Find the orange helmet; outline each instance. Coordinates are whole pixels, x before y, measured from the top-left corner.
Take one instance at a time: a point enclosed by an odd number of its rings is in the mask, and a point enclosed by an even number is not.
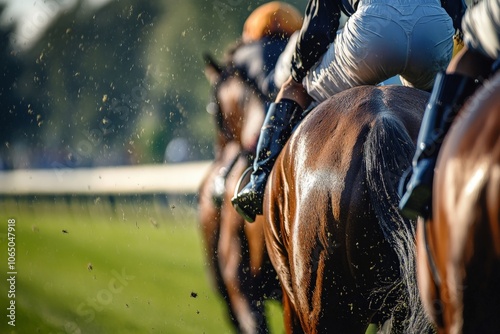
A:
[[[245,43],[258,40],[266,36],[277,35],[281,35],[288,38],[294,32],[300,29],[302,25],[302,16],[298,10],[292,5],[278,1],[273,1],[260,6],[251,13],[245,22],[243,29],[242,38]]]

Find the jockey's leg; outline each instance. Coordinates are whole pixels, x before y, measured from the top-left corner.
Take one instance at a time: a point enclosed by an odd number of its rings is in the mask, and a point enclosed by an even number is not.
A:
[[[249,222],[254,222],[256,215],[263,214],[263,200],[264,192],[268,177],[279,154],[289,138],[295,125],[300,121],[303,110],[297,103],[292,100],[282,98],[280,102],[271,104],[267,113],[266,118],[262,127],[257,147],[256,157],[253,166],[253,171],[250,178],[250,182],[232,199],[232,203],[236,210]]]
[[[474,79],[458,74],[449,74],[439,73],[436,78],[433,90],[423,118],[417,142],[417,149],[413,159],[413,166],[412,175],[406,187],[406,193],[404,193],[400,202],[400,209],[405,216],[413,219],[419,216],[426,218],[430,213],[432,186],[434,175],[434,168],[436,164],[438,153],[444,138],[457,114],[465,101],[475,90],[477,86]]]

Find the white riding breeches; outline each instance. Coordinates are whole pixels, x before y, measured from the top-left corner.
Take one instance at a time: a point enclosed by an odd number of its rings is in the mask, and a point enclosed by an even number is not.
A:
[[[439,0],[361,0],[357,10],[347,21],[343,29],[339,31],[335,40],[322,57],[313,67],[302,81],[310,96],[320,102],[337,93],[352,87],[368,84],[374,85],[399,74],[404,85],[411,86],[425,90],[431,90],[437,72],[445,70],[452,56],[454,30],[451,19],[441,5]]]
[[[499,58],[500,54],[500,0],[484,0],[467,11],[462,21],[462,25],[464,33],[464,43],[470,48],[478,51],[494,59]]]

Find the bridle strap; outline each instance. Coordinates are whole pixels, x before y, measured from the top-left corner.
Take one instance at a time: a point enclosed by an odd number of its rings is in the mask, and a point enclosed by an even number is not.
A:
[[[221,84],[231,77],[239,77],[244,83],[248,85],[257,96],[263,101],[269,100],[269,96],[265,93],[258,83],[256,78],[249,76],[247,71],[241,67],[235,66],[226,66],[220,74],[220,78],[215,86],[217,91],[219,85]]]
[[[218,103],[217,97],[217,93],[223,83],[227,80],[232,77],[239,77],[258,97],[264,103],[268,102],[271,99],[264,92],[258,84],[255,78],[249,76],[246,70],[233,66],[229,66],[224,68],[220,74],[220,78],[219,79],[214,86],[212,97],[211,105],[211,109],[216,108],[216,110],[208,111],[215,116],[217,126],[220,131],[226,139],[231,140],[232,138],[232,132],[230,128],[225,124],[223,115]]]

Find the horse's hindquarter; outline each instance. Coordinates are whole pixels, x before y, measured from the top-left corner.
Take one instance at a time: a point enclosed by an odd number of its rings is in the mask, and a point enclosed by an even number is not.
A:
[[[459,329],[463,318],[465,331],[489,333],[493,330],[498,331],[500,320],[498,316],[498,308],[500,304],[500,291],[497,284],[500,279],[500,117],[500,75],[488,84],[488,88],[474,97],[466,112],[458,120],[445,140],[436,170],[436,177],[434,189],[434,213],[433,221],[429,223],[429,241],[441,280],[440,298],[444,308],[443,314],[446,325]],[[429,296],[424,290],[424,301],[430,304]]]
[[[388,263],[385,255],[391,252],[382,235],[370,206],[362,155],[365,138],[377,113],[381,111],[388,111],[393,100],[383,101],[387,95],[384,89],[359,87],[359,94],[341,93],[316,108],[303,122],[294,134],[278,159],[269,182],[266,202],[269,219],[266,229],[266,238],[273,262],[285,287],[299,313],[309,314],[308,319],[302,319],[303,326],[334,320],[327,315],[334,309],[366,321],[371,315],[366,304],[374,281],[380,281],[391,275],[381,263]],[[415,123],[418,130],[419,116],[406,115],[408,124]],[[404,102],[409,99],[388,89]],[[424,98],[419,105],[423,109]],[[413,130],[415,138],[417,130]]]
[[[340,215],[349,214],[340,210],[341,195],[343,191],[351,191],[350,187],[346,189],[344,181],[349,168],[345,161],[350,161],[352,151],[338,148],[355,145],[351,141],[356,137],[351,135],[361,129],[352,129],[347,133],[344,125],[321,116],[321,110],[317,110],[304,121],[290,141],[278,160],[267,187],[281,194],[275,197],[270,204],[271,218],[270,222],[273,232],[275,247],[280,250],[277,257],[271,253],[275,267],[279,270],[280,278],[298,314],[309,314],[310,319],[301,319],[302,325],[307,328],[305,332],[310,332],[309,324],[316,322],[321,316],[320,312],[327,312],[323,298],[334,299],[340,308],[340,301],[338,296],[332,298],[325,295],[321,288],[323,284],[331,286],[329,293],[341,289],[333,286],[338,282],[348,282],[353,280],[342,276],[348,272],[349,263],[346,254],[347,225],[340,223]],[[337,277],[333,277],[332,268],[335,268]],[[327,264],[331,262],[335,263],[334,267]],[[350,285],[349,290],[355,288]]]

